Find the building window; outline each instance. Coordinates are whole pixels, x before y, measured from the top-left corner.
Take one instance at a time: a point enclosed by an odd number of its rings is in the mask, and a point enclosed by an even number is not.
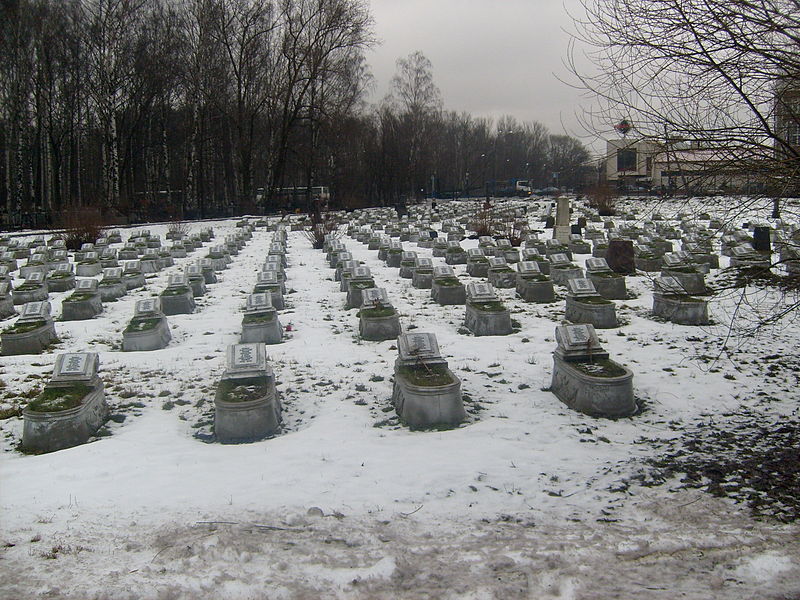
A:
[[[636,149],[622,149],[617,152],[617,171],[637,171],[637,153]]]

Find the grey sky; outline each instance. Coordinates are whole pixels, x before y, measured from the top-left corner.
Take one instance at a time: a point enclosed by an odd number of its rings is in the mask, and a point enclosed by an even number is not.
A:
[[[564,64],[569,38],[563,29],[572,30],[572,21],[568,14],[579,14],[579,0],[509,0],[370,0],[376,35],[383,43],[367,55],[377,84],[371,100],[378,102],[387,92],[397,59],[419,49],[433,64],[434,79],[441,91],[446,109],[468,112],[476,116],[498,117],[508,113],[523,121],[540,121],[554,133],[564,133],[584,137],[575,115],[580,111],[580,93],[556,79],[567,75]]]

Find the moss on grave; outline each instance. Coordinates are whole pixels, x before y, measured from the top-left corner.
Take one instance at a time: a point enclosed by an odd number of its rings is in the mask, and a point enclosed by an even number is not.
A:
[[[27,408],[32,411],[37,412],[57,412],[71,409],[80,406],[82,399],[94,389],[84,384],[77,384],[72,386],[62,387],[50,387],[46,388],[34,399],[28,404]]]
[[[404,378],[409,384],[424,387],[445,386],[456,382],[454,377],[446,365],[428,365],[420,364],[411,366],[398,366],[397,371],[398,375]]]

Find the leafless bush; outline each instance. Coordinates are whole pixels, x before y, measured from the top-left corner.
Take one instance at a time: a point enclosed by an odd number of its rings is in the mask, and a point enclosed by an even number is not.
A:
[[[103,222],[99,210],[94,208],[77,208],[65,211],[62,215],[59,224],[63,231],[62,236],[65,241],[66,247],[71,250],[79,250],[83,243],[93,243],[103,234]]]
[[[172,237],[176,236],[181,237],[187,236],[190,231],[190,223],[184,221],[177,220],[170,223],[168,227],[168,233]]]
[[[313,249],[322,249],[327,235],[332,234],[336,237],[340,236],[342,232],[339,229],[337,221],[328,213],[322,213],[318,215],[312,215],[310,226],[304,230],[304,235],[311,241]]]
[[[616,197],[609,185],[604,183],[600,183],[587,190],[587,194],[590,206],[598,210],[599,216],[613,216],[615,212],[614,206]]]

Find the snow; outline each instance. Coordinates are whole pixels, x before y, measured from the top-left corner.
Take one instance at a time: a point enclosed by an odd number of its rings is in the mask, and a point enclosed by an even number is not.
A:
[[[758,355],[795,347],[798,329],[792,324],[770,339],[746,343],[747,365],[709,358],[725,322],[703,328],[666,324],[649,319],[652,284],[647,276],[628,277],[628,289],[638,297],[616,303],[622,327],[597,332],[612,358],[633,369],[635,393],[645,407],[641,414],[618,420],[594,419],[567,409],[549,391],[555,327],[563,314],[563,298],[551,305],[529,305],[515,298],[513,290],[498,290],[521,329],[507,336],[477,338],[461,333],[464,306],[441,307],[377,259],[377,253],[345,235],[346,248],[370,267],[377,284],[386,288],[404,327],[433,332],[468,398],[469,423],[451,431],[413,432],[397,424],[389,403],[395,342],[361,342],[355,310],[344,311],[345,299],[322,252],[313,250],[301,231],[289,233],[286,308],[278,314],[283,325],[293,325],[284,342],[267,348],[284,405],[284,432],[272,439],[245,445],[208,444],[215,386],[224,368],[225,347],[238,341],[242,309],[273,234],[260,229],[189,315],[168,316],[173,338],[167,349],[150,352],[121,353],[121,332],[132,315],[135,301],[163,291],[169,276],[205,253],[198,250],[147,280],[147,286],[104,306],[104,313],[91,321],[55,323],[61,342],[55,352],[98,351],[108,402],[118,419],[108,424],[108,435],[81,446],[41,456],[17,453],[22,421],[17,417],[0,422],[0,595],[10,598],[348,598],[676,598],[777,598],[800,592],[797,527],[752,519],[745,508],[696,490],[677,490],[677,481],[653,488],[632,485],[639,461],[655,452],[641,437],[673,439],[685,425],[745,406],[764,408],[757,392],[770,394],[769,415],[793,414],[798,402],[791,380],[766,380],[758,374]],[[56,355],[2,357],[0,408],[10,405],[48,379]],[[213,222],[216,240],[236,231],[235,221]],[[68,293],[50,293],[55,316]],[[711,305],[711,315],[725,315],[732,307]],[[403,245],[426,257],[432,252],[407,242]],[[164,238],[167,225],[151,225],[148,229]]]

